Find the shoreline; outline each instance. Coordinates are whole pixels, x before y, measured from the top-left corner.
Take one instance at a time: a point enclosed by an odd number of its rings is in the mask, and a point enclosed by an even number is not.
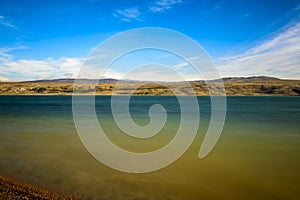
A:
[[[46,81],[21,82],[9,83],[0,82],[0,95],[34,95],[57,96],[84,95],[107,96],[115,95],[122,96],[175,96],[175,94],[178,96],[210,96],[210,92],[212,91],[217,95],[221,95],[225,94],[228,96],[300,96],[300,80],[284,80],[272,78],[261,78],[256,78],[224,79],[223,84],[224,84],[224,88],[214,84],[208,85],[202,81],[198,81],[188,82],[189,86],[188,86],[183,82],[174,82],[160,83],[123,82],[117,83],[111,82],[94,84],[91,82],[86,81],[79,84],[75,84],[66,80],[62,82],[58,80]]]
[[[10,96],[29,97],[68,97],[72,97],[73,95],[49,95],[31,94],[8,94],[0,94],[0,97]],[[221,97],[290,97],[299,98],[300,96],[298,95],[225,95]],[[181,97],[185,97],[194,96],[192,95],[132,95],[129,97],[174,97],[178,96]],[[104,97],[118,96],[122,97],[128,96],[130,95],[99,95],[88,94],[84,95],[74,95],[75,96],[87,96]],[[212,97],[209,95],[195,95],[197,97]],[[215,96],[213,97],[217,97],[219,96]]]
[[[1,175],[0,176],[0,199],[24,199],[22,198],[29,199],[33,199],[54,200],[74,200],[75,198],[71,196],[67,196],[53,192],[48,190],[42,189],[36,186],[21,182],[13,179],[7,178]]]
[[[187,97],[191,96],[204,97],[216,96],[229,97],[299,97],[300,95],[296,95],[280,94],[251,94],[247,95],[243,94],[238,94],[232,95],[234,94],[218,95],[208,95],[210,94],[204,95],[168,95],[170,94],[162,95],[153,95],[151,94],[147,95],[131,94],[133,95],[121,94],[35,94],[6,94],[0,93],[0,96],[108,96],[106,97],[114,96],[118,96],[122,97],[123,96],[127,96],[154,97],[163,97],[180,96]]]

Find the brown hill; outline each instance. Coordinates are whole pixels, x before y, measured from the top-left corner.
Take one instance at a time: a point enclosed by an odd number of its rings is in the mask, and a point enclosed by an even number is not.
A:
[[[90,94],[96,93],[96,95],[112,95],[112,93],[119,95],[128,95],[132,94],[137,95],[147,95],[151,96],[156,95],[174,95],[174,93],[181,95],[191,95],[195,93],[196,95],[203,96],[210,95],[207,86],[204,81],[191,81],[189,82],[192,88],[187,87],[183,82],[141,82],[137,81],[123,80],[118,83],[118,80],[114,79],[108,79],[102,80],[95,86],[94,84],[97,80],[81,79],[79,85],[75,85],[75,89],[81,93]],[[300,80],[285,80],[272,77],[258,76],[256,77],[233,77],[223,78],[224,83],[227,95],[232,96],[300,96]],[[0,82],[0,94],[3,95],[73,95],[74,79],[56,79],[54,80],[45,80],[21,82]],[[216,79],[209,82],[211,83],[218,82]],[[116,84],[118,84],[118,89],[114,91]]]

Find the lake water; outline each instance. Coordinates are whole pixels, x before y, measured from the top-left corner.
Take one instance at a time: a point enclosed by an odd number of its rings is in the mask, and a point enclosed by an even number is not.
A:
[[[116,171],[100,163],[89,154],[82,144],[76,131],[72,114],[72,97],[68,96],[0,96],[0,174],[12,178],[36,185],[43,188],[74,195],[83,199],[251,199],[299,199],[300,192],[300,97],[227,97],[228,106],[226,122],[220,139],[211,153],[203,159],[198,159],[198,153],[208,126],[210,115],[210,97],[198,97],[201,114],[201,119],[198,133],[192,145],[184,155],[170,166],[154,172],[143,174],[132,174]],[[108,137],[117,145],[130,151],[143,152],[153,151],[163,146],[171,140],[177,130],[180,119],[180,111],[176,97],[133,97],[130,110],[133,118],[140,126],[149,123],[148,111],[150,104],[157,103],[164,105],[168,113],[167,123],[159,135],[148,139],[135,139],[125,135],[118,128],[114,122],[110,110],[110,97],[104,96],[96,96],[96,109],[100,123]]]

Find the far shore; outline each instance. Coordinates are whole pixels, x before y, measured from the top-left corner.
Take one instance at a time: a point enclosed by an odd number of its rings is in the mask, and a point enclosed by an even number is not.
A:
[[[74,86],[74,80],[62,79],[57,79],[55,80],[34,81],[22,82],[0,82],[0,95],[28,95],[59,96],[82,95],[111,96],[112,95],[129,96],[194,96],[210,96],[210,90],[216,91],[221,91],[219,85],[211,81],[210,89],[204,81],[176,82],[140,82],[126,81],[116,82],[116,80],[112,80],[107,82],[99,82],[97,85],[93,84],[91,80],[83,80],[80,84],[76,83]],[[264,76],[262,77],[230,78],[223,78],[224,88],[227,96],[300,96],[300,80],[287,80]],[[216,93],[213,95],[225,95],[222,93]]]

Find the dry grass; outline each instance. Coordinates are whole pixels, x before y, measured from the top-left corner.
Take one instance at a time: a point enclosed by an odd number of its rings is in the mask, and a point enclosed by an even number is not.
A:
[[[164,96],[177,94],[178,95],[191,95],[195,94],[199,96],[204,96],[209,95],[208,86],[202,82],[198,82],[189,82],[192,87],[186,87],[186,84],[180,82],[168,83],[143,83],[142,86],[140,82],[122,82],[117,85],[114,83],[101,83],[95,86],[91,84],[85,84],[75,85],[75,89],[81,93],[88,94],[105,95],[113,95],[111,94],[120,95],[140,95],[151,96],[160,95]],[[261,81],[257,80],[255,81],[225,81],[226,94],[230,96],[296,96],[300,95],[300,80],[277,80]],[[2,82],[0,85],[0,94],[5,95],[73,95],[73,83],[53,82]],[[212,88],[217,89],[214,86]]]

